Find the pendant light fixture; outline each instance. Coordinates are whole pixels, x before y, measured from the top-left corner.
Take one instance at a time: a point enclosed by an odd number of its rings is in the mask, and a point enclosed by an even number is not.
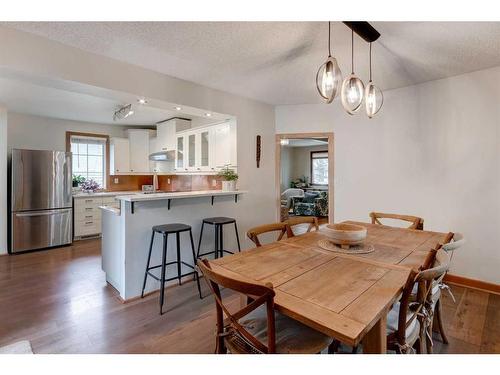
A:
[[[353,115],[358,111],[362,104],[365,90],[363,82],[355,75],[354,70],[354,32],[351,28],[351,75],[344,80],[342,84],[341,94],[341,98],[342,104],[344,108],[349,114]]]
[[[369,49],[370,53],[369,58],[369,82],[365,90],[365,104],[366,112],[369,118],[371,118],[378,113],[381,108],[383,104],[383,93],[378,87],[373,84],[372,79],[372,43],[370,43],[370,47]]]
[[[326,100],[326,103],[331,103],[337,95],[342,81],[342,75],[336,59],[331,54],[331,22],[328,22],[328,57],[325,63],[322,64],[318,70],[316,76],[316,86],[318,91],[322,98]]]

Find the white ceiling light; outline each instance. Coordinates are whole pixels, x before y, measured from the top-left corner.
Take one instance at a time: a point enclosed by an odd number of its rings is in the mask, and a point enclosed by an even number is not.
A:
[[[206,118],[207,117],[211,117],[213,115],[210,113],[205,113]]]
[[[177,106],[174,108],[178,111],[182,110],[182,108],[183,107]]]
[[[368,117],[371,118],[378,113],[381,108],[383,104],[383,95],[382,90],[373,84],[372,79],[372,43],[370,43],[369,54],[369,82],[365,90],[365,106],[366,112]]]
[[[331,54],[331,22],[328,22],[328,58],[319,68],[316,75],[316,87],[321,97],[326,100],[327,103],[331,103],[337,95],[342,82],[342,75],[336,59]]]
[[[114,112],[113,119],[115,121],[124,119],[134,114],[134,110],[133,112],[132,107],[131,103],[120,108],[116,111]]]
[[[344,80],[342,85],[341,94],[341,98],[342,104],[344,108],[348,113],[352,115],[356,113],[359,109],[363,101],[365,88],[363,82],[355,75],[354,70],[354,32],[351,28],[351,75]]]
[[[147,104],[147,100],[144,98],[140,98],[137,100],[140,105],[144,105]]]

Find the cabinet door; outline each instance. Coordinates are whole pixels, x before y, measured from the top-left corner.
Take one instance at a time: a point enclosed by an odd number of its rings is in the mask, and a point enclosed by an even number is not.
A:
[[[197,165],[196,161],[197,157],[196,146],[197,145],[196,138],[197,133],[192,133],[187,135],[188,145],[188,164],[187,166],[190,171],[196,170]]]
[[[130,169],[129,142],[130,141],[126,138],[110,138],[110,174],[128,173]]]
[[[226,165],[231,164],[231,148],[230,125],[228,124],[223,124],[215,127],[213,140],[214,140],[213,151],[214,159],[212,165],[213,168],[220,169]]]
[[[210,143],[210,134],[209,130],[199,132],[199,137],[200,149],[199,153],[200,155],[199,168],[200,170],[205,171],[210,170]]]
[[[177,136],[176,149],[175,170],[179,172],[184,171],[185,167],[184,168],[185,158],[185,137],[183,136]]]
[[[130,155],[130,172],[135,173],[148,173],[150,169],[149,162],[149,130],[136,130],[130,131],[129,129]]]

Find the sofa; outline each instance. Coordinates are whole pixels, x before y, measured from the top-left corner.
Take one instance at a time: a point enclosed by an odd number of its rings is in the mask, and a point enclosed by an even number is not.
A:
[[[324,191],[313,191],[309,192],[306,192],[303,197],[292,197],[293,202],[292,204],[294,216],[310,216],[323,217],[328,216],[328,192]]]

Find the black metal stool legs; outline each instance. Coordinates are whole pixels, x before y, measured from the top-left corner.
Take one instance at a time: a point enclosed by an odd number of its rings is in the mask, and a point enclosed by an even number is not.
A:
[[[234,224],[236,237],[237,241],[238,249],[239,252],[241,252],[241,249],[239,237],[237,225],[235,220]]]
[[[189,232],[191,245],[193,258],[194,265],[194,269],[195,273],[194,273],[198,288],[200,299],[204,298],[202,296],[200,282],[199,278],[199,274],[196,268],[196,261],[197,259],[195,255],[194,241],[193,240],[192,231],[190,230]]]
[[[202,222],[202,224],[199,239],[197,251],[196,257],[197,259],[200,258],[200,251],[202,239],[204,227],[204,222]]]
[[[165,280],[166,264],[167,248],[168,234],[164,234],[163,237],[163,249],[162,260],[161,269],[160,290],[160,315],[164,314],[163,313],[163,309],[165,288]]]
[[[151,257],[153,246],[155,232],[153,230],[152,232],[151,239],[149,248],[148,261],[147,259],[146,269],[145,273],[144,278],[141,295],[141,298],[143,298],[146,285],[147,278],[150,264]]]
[[[176,241],[177,259],[177,263],[178,281],[179,285],[181,285],[181,263],[180,244],[180,234],[178,231],[176,234]]]
[[[220,257],[222,257],[224,256],[223,251],[224,253],[223,238],[223,234],[222,225],[217,225],[219,230],[219,243]]]

